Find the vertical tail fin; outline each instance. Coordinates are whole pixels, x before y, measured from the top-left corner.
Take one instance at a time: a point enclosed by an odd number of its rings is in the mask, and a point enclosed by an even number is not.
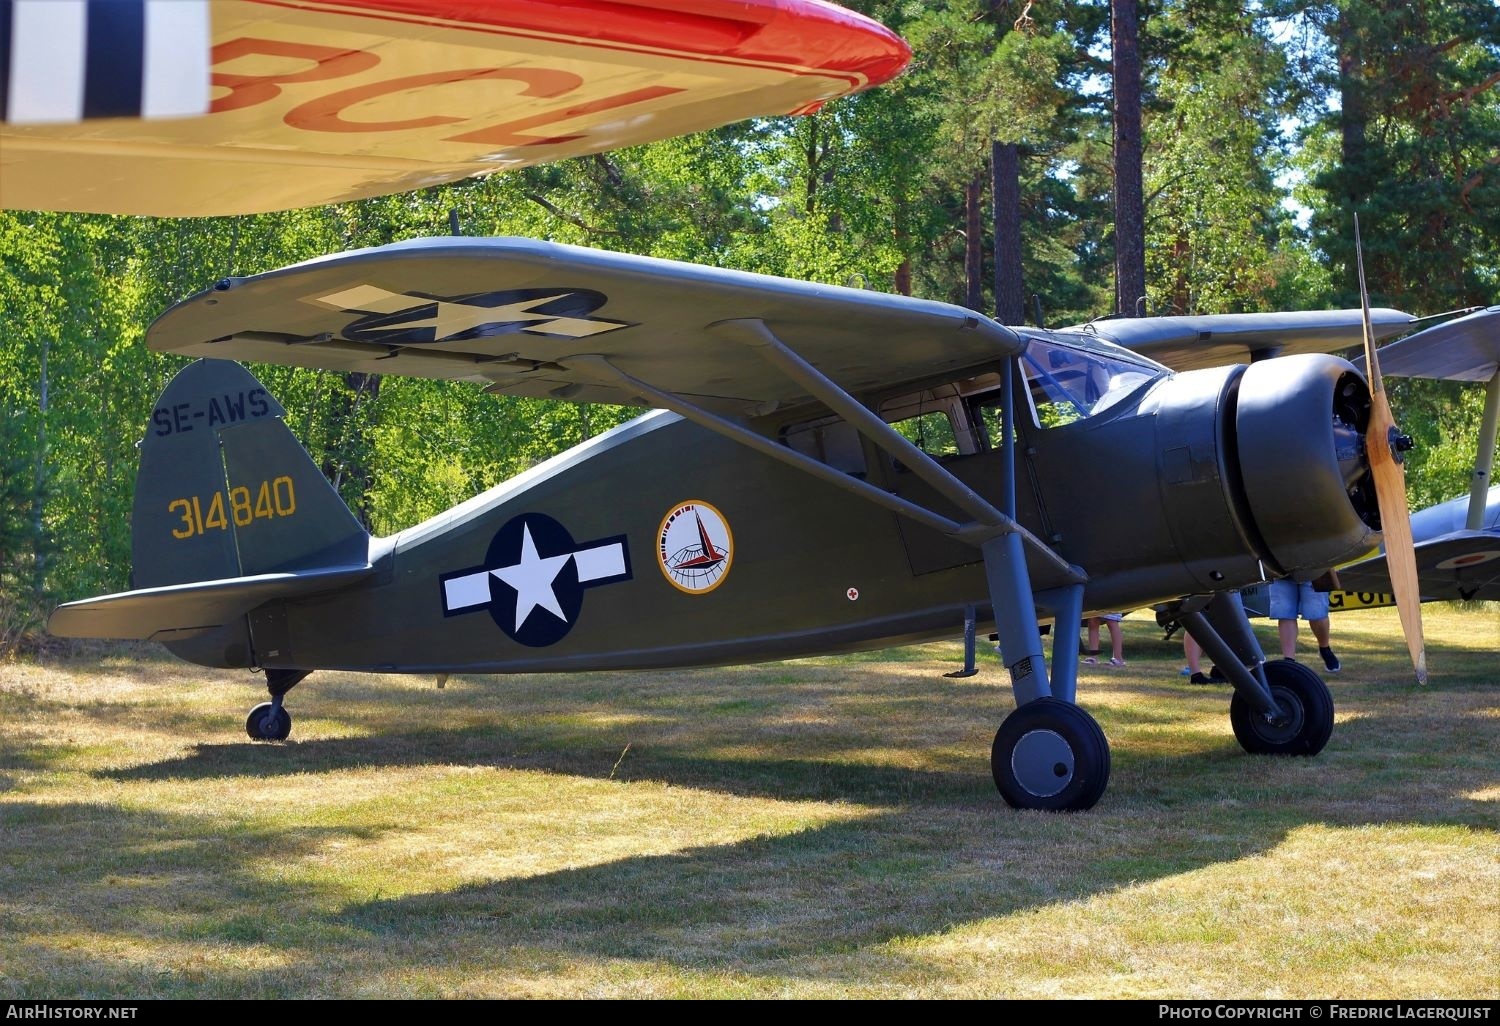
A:
[[[135,589],[365,561],[369,537],[283,422],[284,409],[245,368],[228,361],[200,360],[182,369],[156,403],[142,448],[132,521]]]
[[[246,369],[229,361],[201,360],[184,367],[168,385],[153,410],[142,448],[133,511],[133,588],[140,589],[360,563],[368,560],[368,535],[283,422],[284,409]],[[179,656],[208,665],[246,665],[253,661],[253,647],[244,617],[210,632],[168,644]]]

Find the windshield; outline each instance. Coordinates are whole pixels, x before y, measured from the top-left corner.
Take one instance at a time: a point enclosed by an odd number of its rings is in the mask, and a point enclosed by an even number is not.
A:
[[[1054,339],[1032,336],[1020,359],[1039,427],[1049,428],[1068,424],[1099,414],[1144,383],[1163,373],[1165,368],[1116,347],[1107,348],[1096,343],[1065,344]]]

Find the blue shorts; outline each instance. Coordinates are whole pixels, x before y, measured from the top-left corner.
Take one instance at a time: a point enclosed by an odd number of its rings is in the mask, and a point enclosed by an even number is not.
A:
[[[1315,591],[1310,582],[1299,582],[1279,578],[1269,583],[1269,618],[1277,620],[1296,620],[1300,612],[1301,618],[1309,621],[1325,619],[1329,616],[1329,601],[1327,593]]]

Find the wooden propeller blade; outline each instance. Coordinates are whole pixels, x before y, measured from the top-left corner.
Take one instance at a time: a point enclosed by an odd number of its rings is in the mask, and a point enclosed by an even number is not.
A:
[[[1387,564],[1403,630],[1418,682],[1425,685],[1427,678],[1420,595],[1403,467],[1394,460],[1389,439],[1395,424],[1383,389],[1374,395],[1366,442],[1383,528]]]
[[[1354,220],[1357,262],[1364,322],[1364,346],[1372,406],[1365,438],[1366,451],[1374,481],[1383,530],[1387,565],[1403,631],[1418,683],[1425,684],[1427,677],[1420,594],[1403,467],[1396,459],[1391,442],[1397,433],[1385,391],[1376,353],[1363,265],[1357,213]]]

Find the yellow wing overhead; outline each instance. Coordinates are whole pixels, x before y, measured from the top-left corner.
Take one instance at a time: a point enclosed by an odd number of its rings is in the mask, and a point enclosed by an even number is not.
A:
[[[0,207],[182,216],[261,212],[383,195],[511,168],[659,140],[752,117],[804,112],[897,75],[910,56],[906,44],[875,21],[816,0],[316,0],[115,1],[101,6],[120,24],[89,23],[84,5],[19,0],[10,46],[0,46]],[[193,24],[170,36],[159,25],[168,17]]]

